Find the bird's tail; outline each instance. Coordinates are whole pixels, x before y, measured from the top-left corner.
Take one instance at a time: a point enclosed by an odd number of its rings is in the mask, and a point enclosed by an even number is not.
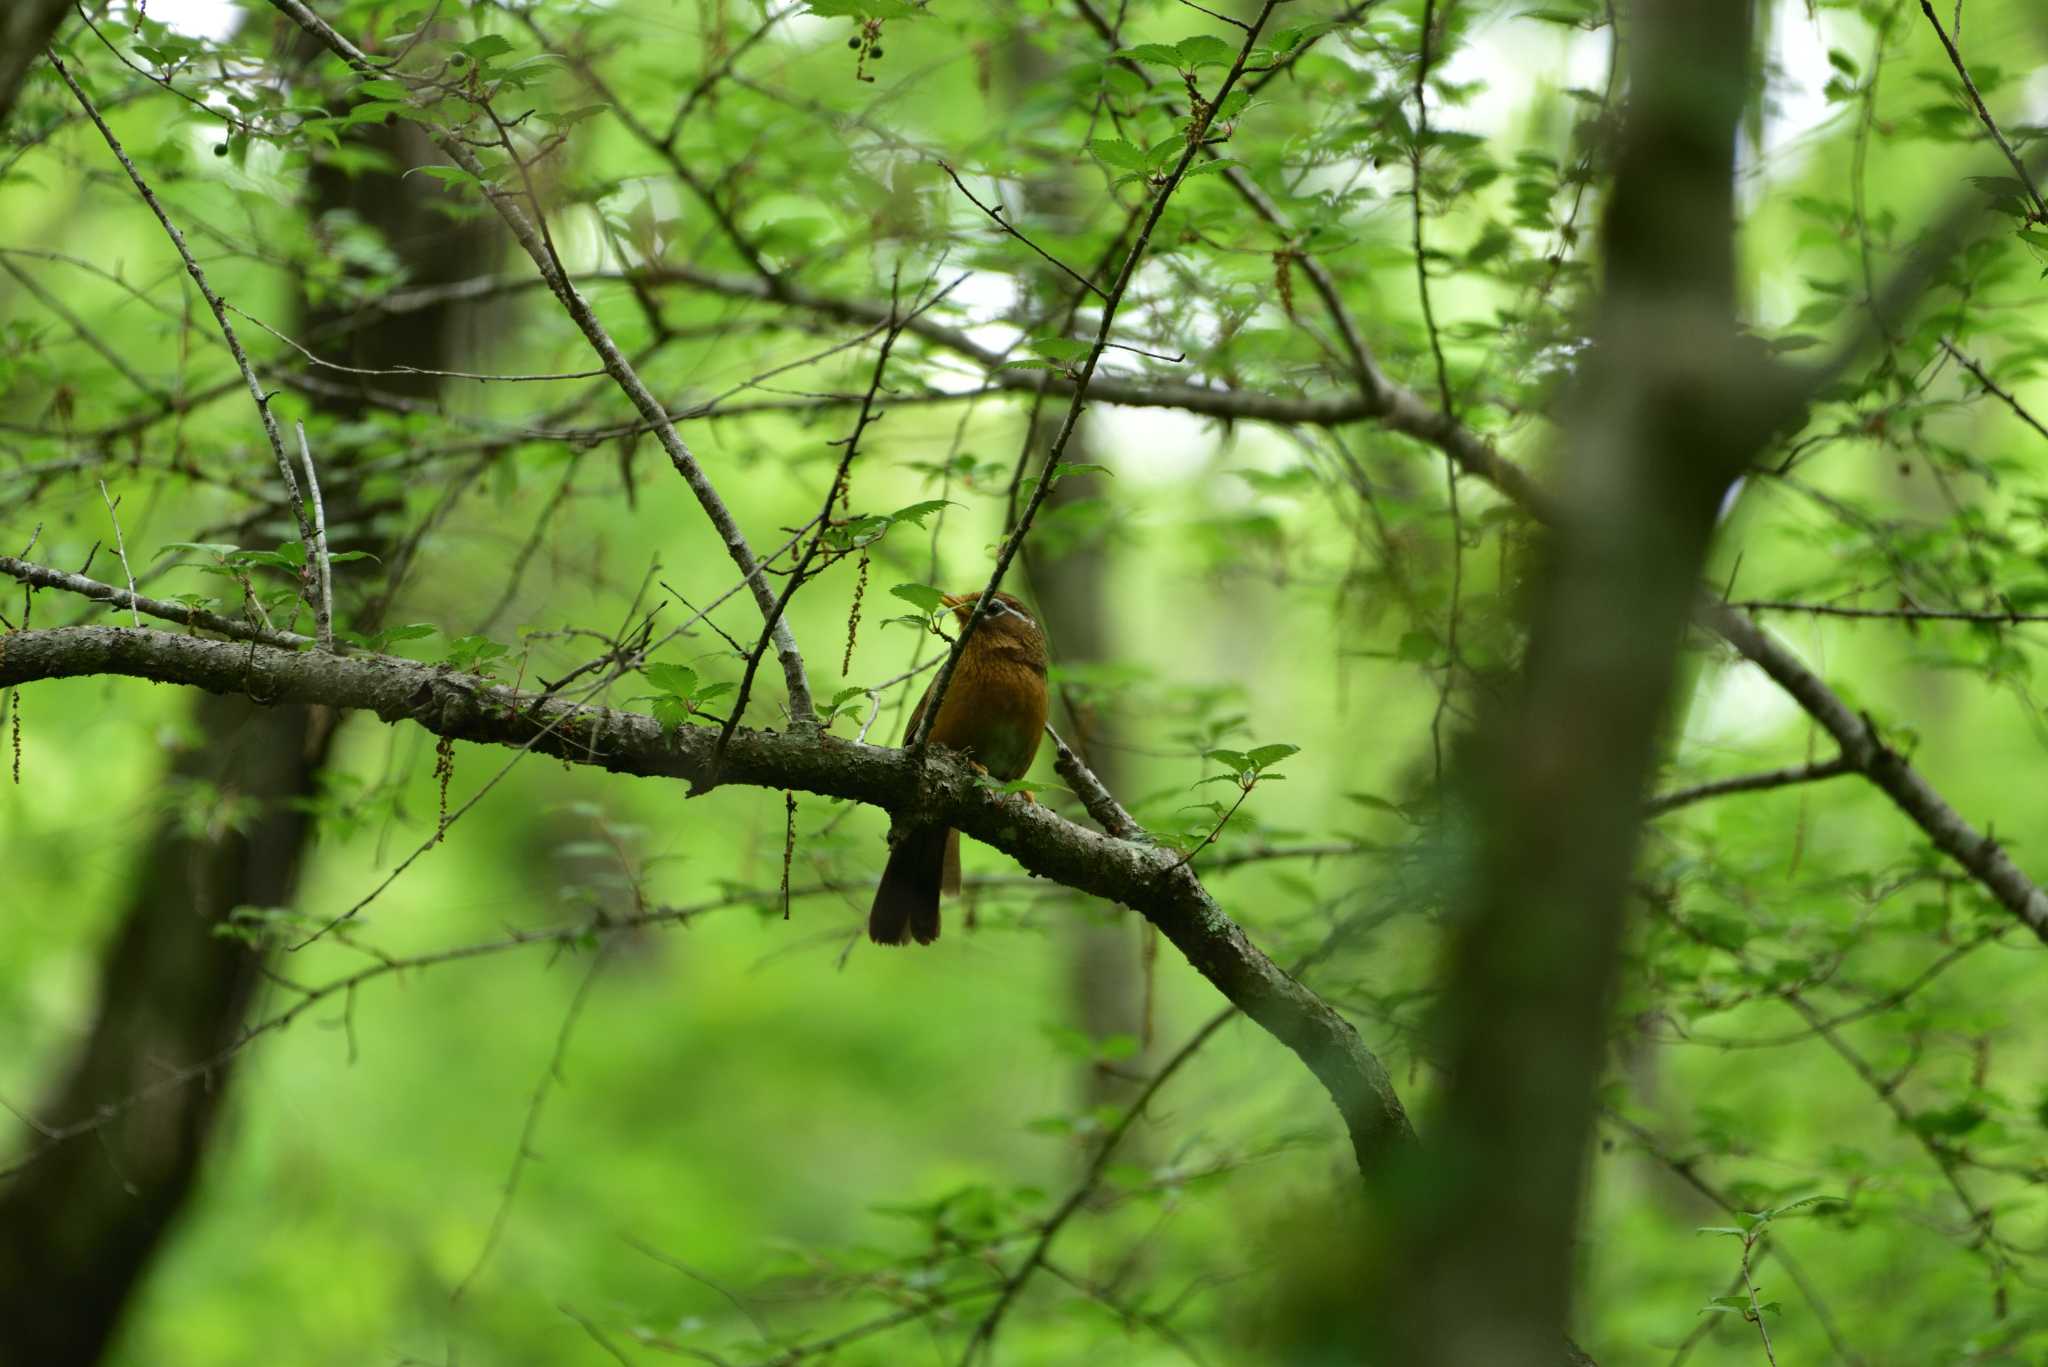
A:
[[[938,937],[940,928],[939,902],[942,884],[945,878],[950,831],[945,826],[916,827],[905,832],[892,849],[871,907],[868,936],[877,944],[900,945],[912,939],[927,945]]]

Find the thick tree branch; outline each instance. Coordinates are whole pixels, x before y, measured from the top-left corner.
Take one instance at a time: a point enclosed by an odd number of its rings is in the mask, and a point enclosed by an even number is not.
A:
[[[904,751],[858,744],[821,734],[737,731],[720,762],[719,783],[806,791],[938,819],[1009,854],[1033,874],[1132,907],[1148,918],[1228,1000],[1301,1058],[1323,1084],[1342,1115],[1361,1171],[1376,1172],[1413,1138],[1411,1128],[1386,1071],[1347,1020],[1259,951],[1187,868],[1175,870],[1172,852],[1095,833],[1047,810],[986,789],[963,763],[933,755],[923,771]],[[309,703],[374,713],[388,722],[408,721],[453,740],[518,747],[623,774],[695,781],[708,775],[716,734],[693,726],[667,732],[651,718],[513,690],[476,676],[384,657],[341,656],[127,628],[71,627],[0,635],[0,689],[55,678],[120,675],[249,696],[266,703]]]

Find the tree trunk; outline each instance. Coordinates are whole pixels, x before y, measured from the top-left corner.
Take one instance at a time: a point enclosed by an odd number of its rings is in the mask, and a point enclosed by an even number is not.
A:
[[[40,1113],[44,1126],[75,1125],[105,1107],[127,1107],[96,1133],[53,1145],[0,1194],[0,1363],[79,1367],[99,1361],[117,1332],[123,1312],[192,1192],[235,1067],[231,1057],[207,1073],[203,1085],[162,1086],[161,1077],[221,1055],[236,1039],[261,967],[261,951],[217,933],[238,907],[281,907],[293,902],[312,824],[301,803],[314,795],[335,725],[331,712],[199,694],[192,719],[196,741],[173,762],[171,778],[210,785],[221,803],[247,804],[242,829],[212,821],[195,830],[186,811],[167,811],[141,850],[128,905],[102,967],[98,1014],[88,1040]],[[380,231],[407,266],[411,286],[453,283],[486,270],[494,237],[481,220],[451,221],[435,205],[453,202],[427,178],[372,173],[352,178],[322,167],[312,177],[311,213],[349,209]],[[445,304],[382,320],[321,353],[361,368],[445,367],[456,347],[460,307]],[[331,541],[337,549],[388,550],[387,539],[359,525],[361,494],[348,477],[348,451],[321,451]],[[367,139],[403,167],[434,161],[431,145],[408,126],[371,130]],[[424,396],[436,387],[432,377],[397,374],[373,378],[380,390]],[[342,384],[317,406],[348,417],[364,405]],[[317,337],[331,317],[305,303],[296,334]],[[46,1142],[30,1132],[31,1153]]]

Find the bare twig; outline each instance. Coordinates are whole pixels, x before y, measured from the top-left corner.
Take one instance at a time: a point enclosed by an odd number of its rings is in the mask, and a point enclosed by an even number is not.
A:
[[[1844,757],[1839,756],[1827,761],[1788,767],[1709,782],[1651,797],[1644,805],[1645,816],[1656,816],[1695,802],[1730,794],[1759,791],[1819,781],[1854,772],[1854,766]]]
[[[297,517],[303,543],[310,546],[312,538],[293,468],[266,395],[229,319],[225,301],[214,292],[185,239],[94,104],[53,49],[47,58],[97,128],[141,197],[167,233],[191,277],[214,316],[259,413],[263,429]],[[302,594],[311,586],[308,578],[301,574]]]
[[[569,372],[525,373],[484,373],[443,370],[405,365],[382,367],[358,367],[325,360],[296,340],[247,311],[230,304],[231,310],[298,353],[310,364],[318,368],[347,374],[371,376],[399,375],[466,380],[487,383],[532,383],[587,379],[607,376],[610,372],[604,369]]]
[[[1973,110],[1996,145],[2009,163],[2033,202],[2029,217],[2034,222],[2048,222],[2048,201],[2044,199],[2028,167],[2013,150],[1986,106],[1957,47],[1941,24],[1929,0],[1921,0],[1920,6],[1956,70]]]
[[[323,500],[315,466],[308,443],[303,422],[294,422],[300,455],[312,501],[313,538],[307,549],[316,566],[318,592],[315,607],[316,632],[322,649],[331,652],[335,649],[332,622],[332,564],[328,547]]]
[[[1888,620],[1910,622],[1956,622],[1985,625],[2016,625],[2048,622],[2048,613],[1907,607],[1895,608],[1865,608],[1827,602],[1787,600],[1743,600],[1727,602],[1726,607],[1741,612],[1787,612],[1854,620]]]
[[[533,1145],[542,1113],[553,1088],[563,1081],[562,1069],[570,1041],[615,940],[602,941],[568,1006],[557,1034],[548,1064],[534,1088],[521,1129],[514,1159],[484,1242],[473,1264],[452,1290],[450,1300],[459,1301],[487,1263],[500,1242],[509,1221],[511,1207],[527,1163],[534,1157]]]
[[[12,556],[0,556],[0,573],[16,579],[30,587],[60,590],[119,607],[125,607],[156,619],[212,632],[234,639],[259,643],[289,650],[301,649],[313,639],[294,633],[262,629],[247,622],[183,604],[164,601],[126,591],[79,574],[73,574]]]
[[[951,165],[942,159],[937,162],[963,195],[1009,235],[1020,241],[1035,253],[1099,298],[1109,298],[1100,288],[1037,244],[1002,216],[1002,205],[986,205],[969,190]]]
[[[1950,338],[1944,337],[1939,340],[1944,350],[1975,377],[1987,391],[1999,399],[2029,426],[2044,437],[2048,437],[2048,426],[2028,411],[2013,394],[1996,383],[1979,363],[1958,348]]]
[[[135,603],[136,593],[136,581],[125,551],[125,544],[118,516],[118,502],[111,497],[104,479],[100,479],[98,485],[109,514],[116,540],[117,556],[129,586],[128,605],[133,625],[140,629],[142,623]]]

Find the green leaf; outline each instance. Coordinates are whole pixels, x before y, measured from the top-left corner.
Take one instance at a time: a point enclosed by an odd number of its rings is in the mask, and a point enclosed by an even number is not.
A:
[[[1180,54],[1174,47],[1153,43],[1147,43],[1119,50],[1115,55],[1130,61],[1180,68],[1181,63]]]
[[[483,183],[464,168],[450,165],[425,165],[409,168],[404,174],[408,176],[416,173],[426,175],[444,184],[453,184],[457,183],[478,184]]]
[[[1249,766],[1255,770],[1261,770],[1299,752],[1300,746],[1283,743],[1275,743],[1253,748],[1247,755]]]
[[[642,668],[641,672],[653,685],[664,693],[686,700],[696,696],[698,685],[698,674],[687,666],[663,663],[650,663]]]
[[[944,592],[928,585],[913,582],[897,584],[889,590],[892,595],[919,608],[928,615],[938,612],[943,606]]]
[[[1952,1106],[1920,1112],[1910,1119],[1912,1130],[1924,1136],[1940,1138],[1954,1138],[1967,1134],[1982,1124],[1989,1117],[1983,1109],[1967,1102],[1958,1102]]]
[[[949,506],[959,506],[950,500],[939,499],[918,502],[898,509],[886,516],[890,523],[905,522],[920,528],[924,527],[928,518],[935,513]]]
[[[1060,361],[1072,361],[1086,356],[1092,349],[1091,344],[1070,338],[1049,335],[1030,339],[1028,344],[1034,351]]]
[[[467,670],[508,653],[509,647],[483,636],[471,634],[458,638],[451,642],[446,662],[454,668]]]
[[[1176,44],[1175,51],[1184,70],[1213,65],[1229,66],[1236,60],[1237,51],[1222,40],[1211,35],[1194,35]]]
[[[1125,171],[1142,171],[1145,166],[1144,154],[1136,146],[1122,139],[1110,138],[1097,138],[1087,144],[1091,153],[1106,164]]]

